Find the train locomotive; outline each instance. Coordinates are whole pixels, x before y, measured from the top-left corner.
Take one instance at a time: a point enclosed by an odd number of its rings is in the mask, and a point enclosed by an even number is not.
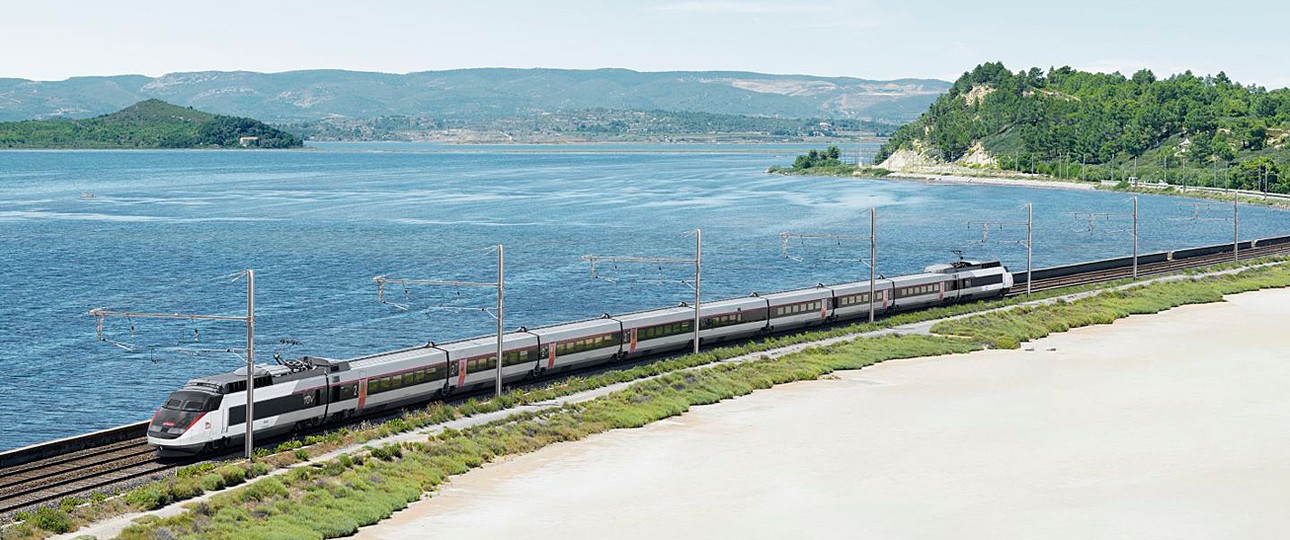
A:
[[[277,365],[255,365],[253,430],[255,437],[269,437],[357,416],[405,406],[493,385],[497,370],[496,335],[443,343],[432,343],[344,360],[305,357]],[[504,383],[580,367],[692,348],[694,308],[683,305],[514,331],[503,335],[502,374]],[[701,345],[867,317],[871,305],[869,280],[709,302],[702,304],[699,317]],[[246,427],[246,373],[244,369],[194,379],[170,395],[148,424],[147,439],[163,456],[188,455],[214,451],[241,443]],[[958,261],[928,266],[923,273],[879,279],[872,284],[874,313],[886,314],[1005,295],[1013,285],[1012,274],[998,261]]]

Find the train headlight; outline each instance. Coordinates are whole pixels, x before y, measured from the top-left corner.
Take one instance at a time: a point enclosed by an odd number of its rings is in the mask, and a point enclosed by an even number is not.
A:
[[[204,425],[204,429],[207,430],[211,429],[211,423],[209,422],[205,422]]]

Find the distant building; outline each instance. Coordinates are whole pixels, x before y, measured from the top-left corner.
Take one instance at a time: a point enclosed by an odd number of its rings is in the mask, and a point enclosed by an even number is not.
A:
[[[243,136],[238,139],[239,145],[243,147],[248,147],[253,145],[258,146],[259,137],[255,136]]]

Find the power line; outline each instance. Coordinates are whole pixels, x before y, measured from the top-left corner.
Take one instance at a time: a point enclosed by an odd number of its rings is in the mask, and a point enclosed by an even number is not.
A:
[[[378,288],[378,303],[385,303],[385,284],[394,283],[409,285],[435,285],[465,288],[496,288],[496,312],[489,312],[487,307],[464,308],[457,306],[435,306],[431,308],[480,310],[495,318],[497,324],[496,337],[497,341],[495,393],[500,398],[502,391],[504,352],[504,299],[505,277],[504,244],[495,245],[497,256],[497,280],[493,282],[482,282],[455,280],[412,278],[389,278],[388,274],[372,277]],[[407,305],[392,304],[404,310],[408,309]],[[480,250],[472,250],[476,253]]]
[[[696,355],[699,351],[700,343],[701,276],[702,260],[702,230],[697,228],[692,231],[695,237],[695,257],[690,259],[667,257],[613,256],[583,255],[579,258],[583,261],[590,263],[590,272],[593,279],[597,278],[596,269],[599,264],[608,263],[651,264],[694,264],[694,282],[692,286],[695,292],[693,326],[694,326],[693,351]]]
[[[249,461],[253,458],[254,390],[254,309],[254,270],[248,269],[233,275],[232,282],[244,277],[247,282],[247,310],[245,316],[212,315],[189,313],[169,313],[114,311],[101,308],[91,309],[87,314],[96,317],[96,335],[102,341],[108,341],[103,338],[103,328],[108,317],[140,318],[183,320],[193,321],[204,320],[226,322],[243,322],[247,328],[246,365],[246,379],[247,389],[245,419],[246,428],[245,439],[245,456]],[[119,343],[111,342],[120,347]]]
[[[876,208],[870,207],[870,234],[866,236],[824,233],[797,233],[783,232],[778,235],[781,240],[781,256],[787,258],[788,243],[790,238],[811,239],[858,240],[867,240],[870,244],[870,258],[868,264],[870,271],[869,310],[869,322],[873,323],[875,319],[875,305],[876,261]]]
[[[1027,254],[1027,288],[1026,295],[1030,295],[1032,291],[1032,265],[1033,243],[1033,203],[1027,203],[1027,221],[1023,222],[991,221],[967,221],[968,227],[980,226],[982,231],[982,244],[990,242],[989,233],[992,228],[1003,229],[1007,227],[1013,227],[1022,226],[1026,227],[1027,234],[1025,240],[1012,242],[1025,246]]]

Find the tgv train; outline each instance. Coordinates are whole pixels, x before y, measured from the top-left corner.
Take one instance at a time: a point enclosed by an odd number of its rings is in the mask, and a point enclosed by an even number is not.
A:
[[[433,343],[345,360],[306,357],[280,365],[256,365],[253,428],[256,437],[271,436],[359,415],[403,406],[495,384],[497,347],[495,335],[445,343]],[[505,383],[562,370],[692,348],[694,309],[685,305],[514,331],[503,335],[502,376]],[[703,303],[699,317],[701,345],[808,327],[867,316],[870,308],[870,281],[863,281]],[[237,371],[193,379],[169,397],[150,422],[147,441],[165,455],[201,453],[240,443],[246,428],[246,368]],[[1005,295],[1013,284],[1012,275],[998,262],[959,261],[926,267],[924,273],[880,279],[874,283],[873,310],[882,314]]]

